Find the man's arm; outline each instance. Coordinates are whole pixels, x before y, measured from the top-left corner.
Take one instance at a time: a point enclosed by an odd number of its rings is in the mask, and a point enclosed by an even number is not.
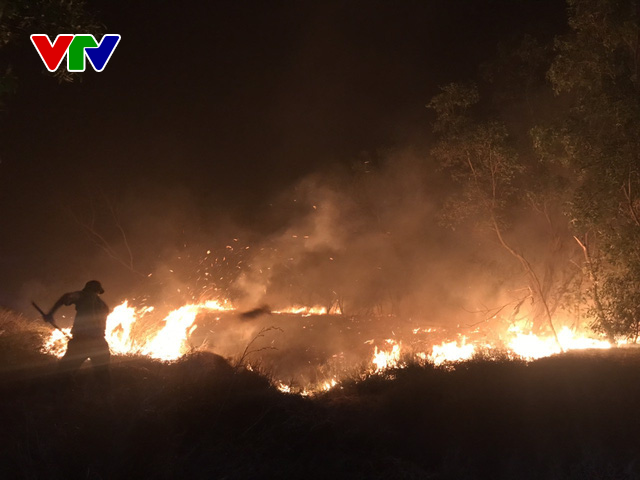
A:
[[[61,296],[58,300],[44,317],[45,320],[51,323],[54,320],[53,315],[61,306],[65,305],[67,306],[72,304],[76,302],[77,292],[73,292],[71,293],[67,293]]]

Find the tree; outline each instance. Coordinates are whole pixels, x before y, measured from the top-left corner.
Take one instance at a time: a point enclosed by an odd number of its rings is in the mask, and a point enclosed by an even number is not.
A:
[[[465,218],[473,218],[494,234],[501,247],[519,263],[527,278],[531,301],[542,307],[541,316],[559,344],[548,296],[549,290],[544,286],[539,274],[526,256],[508,241],[505,233],[508,223],[507,209],[513,204],[516,193],[516,179],[526,170],[515,150],[509,144],[509,136],[506,126],[498,121],[475,122],[469,112],[480,99],[476,85],[454,84],[444,86],[441,93],[433,98],[428,106],[436,112],[434,130],[438,136],[438,142],[432,153],[439,163],[451,173],[452,178],[462,185],[461,192],[449,200],[447,211],[450,220],[457,222]]]
[[[573,195],[566,207],[576,240],[583,252],[585,268],[591,280],[589,292],[592,305],[589,313],[594,317],[593,328],[604,333],[612,340],[619,335],[637,339],[640,316],[640,162],[640,2],[636,0],[568,0],[570,32],[556,40],[556,57],[548,73],[548,77],[559,100],[558,121],[532,130],[534,141],[543,159],[563,167],[573,182]]]
[[[0,2],[0,50],[3,54],[0,66],[0,102],[4,101],[7,95],[14,93],[17,87],[17,80],[12,67],[10,59],[11,55],[7,53],[8,48],[17,43],[25,41],[30,33],[46,33],[52,38],[61,33],[85,33],[98,34],[103,32],[104,28],[89,11],[84,0],[5,0]],[[62,67],[53,74],[60,82],[70,82],[80,77],[76,74],[72,74]]]

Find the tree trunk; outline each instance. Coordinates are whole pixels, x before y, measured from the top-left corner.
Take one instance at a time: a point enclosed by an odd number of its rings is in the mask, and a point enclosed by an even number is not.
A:
[[[594,302],[596,309],[597,320],[604,330],[610,343],[615,346],[615,335],[611,328],[608,321],[599,295],[598,286],[598,281],[588,249],[587,244],[587,237],[585,234],[585,241],[581,242],[575,235],[574,238],[583,251],[586,266],[593,284],[593,292]]]
[[[528,261],[519,253],[512,248],[504,239],[495,216],[492,215],[493,228],[501,245],[513,256],[519,261],[529,278],[530,283],[535,296],[536,296],[543,306],[543,310],[548,324],[553,334],[555,340],[561,351],[565,351],[559,341],[556,330],[553,324],[551,312],[543,291],[542,286],[537,275]]]

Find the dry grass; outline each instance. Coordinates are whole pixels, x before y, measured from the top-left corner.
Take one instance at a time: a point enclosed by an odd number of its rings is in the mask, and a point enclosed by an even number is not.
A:
[[[50,328],[46,323],[31,320],[16,312],[0,307],[0,371],[18,368],[31,367],[45,363],[51,363],[52,359],[40,352],[43,340],[50,332]]]

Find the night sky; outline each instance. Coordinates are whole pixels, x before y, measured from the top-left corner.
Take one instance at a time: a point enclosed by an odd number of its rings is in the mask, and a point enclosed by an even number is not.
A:
[[[2,114],[0,153],[0,304],[13,305],[27,282],[55,283],[75,257],[100,254],[65,212],[75,209],[98,191],[114,198],[136,198],[146,202],[165,200],[176,190],[189,197],[191,207],[207,213],[226,212],[248,228],[257,224],[271,198],[307,174],[339,164],[347,165],[362,155],[427,142],[432,119],[425,105],[441,85],[475,75],[479,64],[493,56],[497,45],[527,32],[547,38],[563,30],[566,6],[563,0],[527,1],[434,1],[271,2],[259,1],[164,2],[155,0],[91,2],[89,7],[106,26],[106,32],[123,36],[103,74],[89,70],[75,83],[60,84],[46,72],[26,34],[2,54],[9,55],[19,80],[18,90]]]

